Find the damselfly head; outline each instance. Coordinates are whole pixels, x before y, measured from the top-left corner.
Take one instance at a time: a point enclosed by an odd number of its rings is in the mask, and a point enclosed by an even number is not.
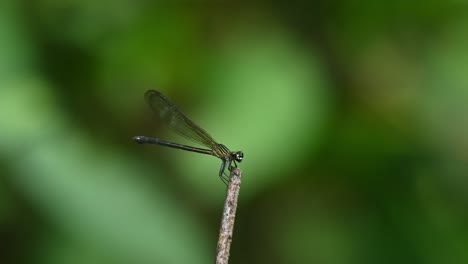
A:
[[[242,151],[236,151],[238,152],[233,152],[233,156],[234,158],[237,162],[241,162],[243,159],[244,155]]]

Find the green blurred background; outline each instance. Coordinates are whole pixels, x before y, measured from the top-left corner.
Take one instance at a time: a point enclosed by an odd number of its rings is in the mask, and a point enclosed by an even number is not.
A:
[[[240,167],[244,173],[230,259],[232,263],[468,263],[468,9],[464,1],[402,1],[382,2],[314,1],[296,6],[284,1],[227,3],[220,1],[180,4],[145,1],[23,1],[5,0],[0,3],[0,263],[213,263],[225,188],[217,176],[220,161],[213,157],[133,143],[132,136],[143,135],[186,142],[162,129],[153,119],[142,95],[148,88],[162,91],[219,141],[233,150],[243,150],[246,156]]]

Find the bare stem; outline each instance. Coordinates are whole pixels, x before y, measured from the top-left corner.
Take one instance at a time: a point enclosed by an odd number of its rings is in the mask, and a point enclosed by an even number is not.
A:
[[[232,168],[230,175],[230,180],[227,189],[227,195],[224,207],[221,223],[219,238],[217,246],[217,251],[216,264],[227,264],[229,259],[231,240],[232,242],[232,237],[238,198],[242,175],[242,171],[237,168]]]

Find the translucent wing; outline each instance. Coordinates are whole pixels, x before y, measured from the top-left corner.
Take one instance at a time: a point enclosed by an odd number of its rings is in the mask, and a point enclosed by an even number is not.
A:
[[[167,127],[183,137],[210,148],[217,144],[215,140],[204,130],[192,121],[182,112],[167,98],[160,92],[153,90],[148,90],[145,94],[145,98],[148,103],[161,122],[165,123]]]

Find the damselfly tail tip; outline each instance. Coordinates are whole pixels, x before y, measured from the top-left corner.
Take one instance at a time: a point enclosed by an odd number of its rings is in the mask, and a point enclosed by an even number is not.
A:
[[[135,142],[140,144],[144,143],[144,137],[142,136],[136,136],[132,138],[134,142],[135,140]]]

